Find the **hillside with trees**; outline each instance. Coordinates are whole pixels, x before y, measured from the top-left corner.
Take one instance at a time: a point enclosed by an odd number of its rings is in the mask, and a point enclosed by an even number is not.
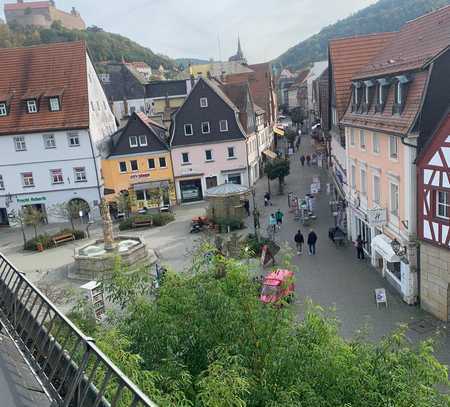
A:
[[[63,27],[58,23],[54,23],[51,28],[33,27],[28,27],[24,28],[17,26],[4,24],[0,24],[0,47],[4,48],[28,46],[58,42],[63,42],[81,40],[86,41],[89,51],[94,62],[105,61],[121,61],[122,58],[128,61],[144,61],[155,69],[162,65],[169,70],[173,70],[175,66],[174,62],[168,58],[154,53],[150,50],[123,36],[103,31],[101,28],[94,26],[90,27],[85,30],[69,30]]]
[[[300,68],[308,65],[313,62],[326,59],[328,43],[330,39],[342,37],[367,34],[386,31],[397,31],[405,23],[422,15],[446,5],[450,4],[450,0],[379,0],[378,2],[336,23],[324,28],[318,33],[303,41],[291,48],[275,60],[283,66],[289,66],[295,68]]]

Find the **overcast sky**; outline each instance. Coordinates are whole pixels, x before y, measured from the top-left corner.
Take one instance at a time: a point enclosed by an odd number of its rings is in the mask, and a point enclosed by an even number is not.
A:
[[[263,62],[276,57],[298,42],[319,31],[323,27],[345,17],[375,2],[375,0],[130,0],[126,1],[112,0],[56,0],[56,6],[68,11],[73,5],[79,10],[88,25],[97,25],[108,31],[122,34],[150,48],[155,52],[165,54],[171,57],[188,57],[224,59],[235,53],[238,32],[241,38],[243,50],[250,63]],[[5,2],[13,2],[17,0],[0,0],[1,10]]]

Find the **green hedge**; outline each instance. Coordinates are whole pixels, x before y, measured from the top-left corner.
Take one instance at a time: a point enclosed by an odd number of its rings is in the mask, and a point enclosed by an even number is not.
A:
[[[140,222],[153,220],[153,226],[163,226],[171,222],[175,219],[174,215],[171,213],[155,213],[157,214],[135,215],[123,220],[119,224],[119,229],[120,231],[133,229],[133,222],[137,221]]]
[[[38,237],[27,240],[27,241],[24,247],[25,250],[33,251],[37,251],[37,245],[42,243],[44,250],[55,247],[54,243],[52,239],[57,236],[65,234],[73,234],[76,240],[80,240],[85,238],[85,232],[80,230],[63,229],[53,235],[45,234],[38,235]]]

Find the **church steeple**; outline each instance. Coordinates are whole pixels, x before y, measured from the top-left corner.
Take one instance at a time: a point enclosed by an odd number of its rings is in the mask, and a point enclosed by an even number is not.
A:
[[[243,53],[240,40],[240,36],[238,34],[238,44],[237,53],[229,58],[229,61],[233,61],[238,62],[245,64],[247,63]]]

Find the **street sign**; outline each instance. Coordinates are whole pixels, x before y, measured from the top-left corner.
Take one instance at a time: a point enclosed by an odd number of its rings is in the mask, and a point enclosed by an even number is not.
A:
[[[367,210],[367,214],[368,222],[371,227],[382,226],[386,225],[387,221],[387,213],[386,208],[372,208],[374,209],[369,209]]]

